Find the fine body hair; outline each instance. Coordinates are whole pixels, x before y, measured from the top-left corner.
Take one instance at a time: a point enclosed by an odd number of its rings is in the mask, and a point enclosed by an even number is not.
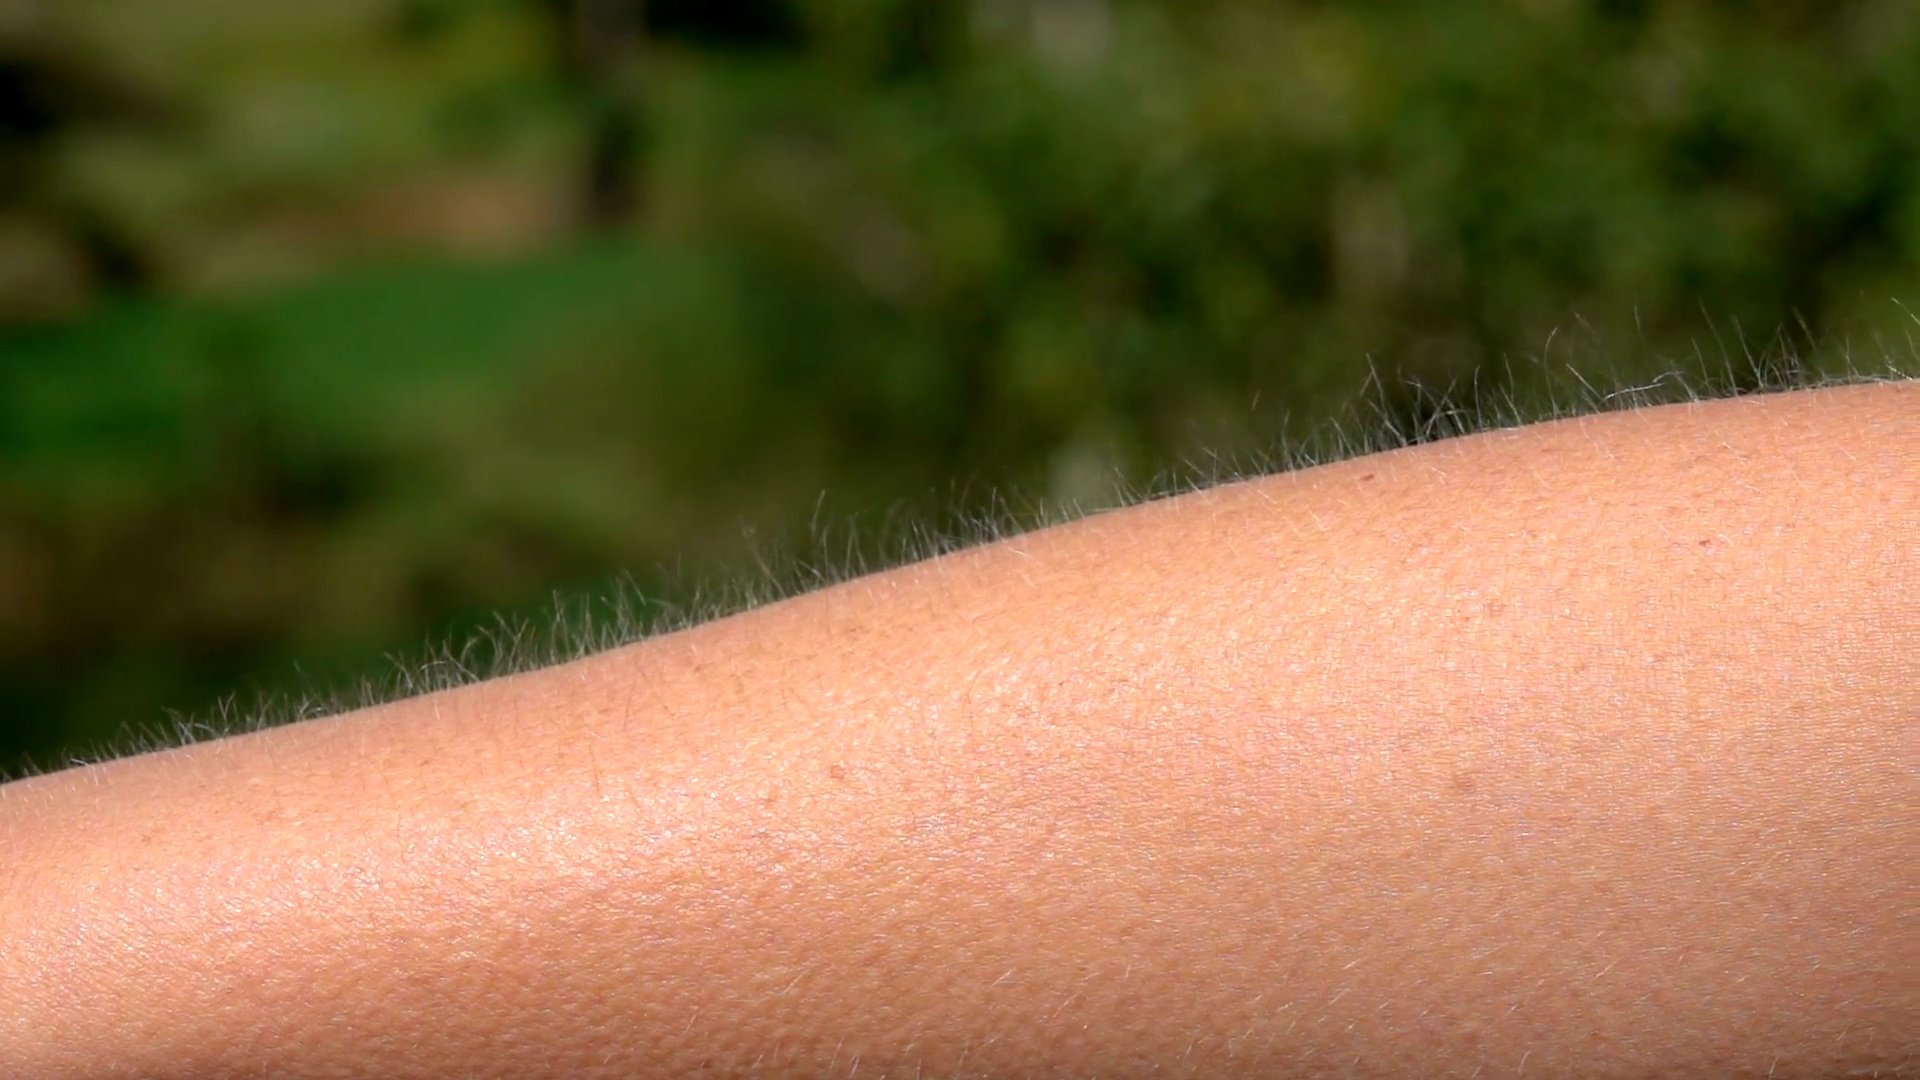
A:
[[[1850,348],[1797,349],[1780,334],[1765,348],[1720,346],[1642,378],[1596,366],[1597,344],[1585,352],[1585,372],[1569,362],[1550,369],[1539,356],[1527,357],[1537,377],[1522,384],[1509,377],[1491,394],[1478,381],[1435,387],[1404,375],[1384,376],[1369,362],[1367,380],[1345,408],[1301,438],[1278,438],[1267,449],[1230,455],[1208,453],[1182,460],[1143,485],[1116,476],[1106,497],[1090,502],[1026,501],[999,490],[988,494],[987,509],[945,516],[891,514],[878,526],[881,536],[862,536],[858,524],[813,522],[806,550],[755,551],[749,565],[719,586],[689,586],[678,598],[650,595],[624,576],[593,597],[554,597],[543,619],[499,617],[478,632],[389,659],[385,674],[361,678],[345,688],[315,686],[297,694],[225,698],[204,714],[169,714],[164,723],[131,726],[115,739],[50,765],[29,762],[20,775],[32,775],[313,719],[564,663],[824,587],[1105,511],[1225,484],[1473,434],[1601,413],[1754,394],[1920,378],[1920,342],[1880,343],[1872,364],[1862,363]],[[1551,357],[1555,342],[1551,335],[1542,355]]]

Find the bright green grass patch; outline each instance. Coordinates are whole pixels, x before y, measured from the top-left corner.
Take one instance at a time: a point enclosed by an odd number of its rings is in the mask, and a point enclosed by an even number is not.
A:
[[[274,425],[285,438],[337,442],[405,440],[409,426],[499,395],[557,354],[618,340],[687,344],[690,319],[724,335],[729,292],[711,259],[656,247],[601,243],[510,264],[482,265],[417,263],[360,270],[272,296],[218,301],[127,301],[74,325],[0,330],[0,478],[35,485],[70,481],[72,472],[110,467],[143,486],[176,484],[208,466],[206,433],[242,421]]]

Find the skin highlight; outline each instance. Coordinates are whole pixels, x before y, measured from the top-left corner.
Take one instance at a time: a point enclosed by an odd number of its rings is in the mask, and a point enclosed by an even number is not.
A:
[[[1920,1071],[1920,819],[1915,780],[1920,678],[1920,382],[1890,382],[1637,410],[1466,437],[1183,495],[966,550],[559,666],[347,714],[0,785],[0,1076],[804,1076],[1894,1076]]]

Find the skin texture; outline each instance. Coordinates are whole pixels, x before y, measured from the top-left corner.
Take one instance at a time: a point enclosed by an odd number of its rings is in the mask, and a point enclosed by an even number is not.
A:
[[[1920,1075],[1920,824],[1915,791],[1920,678],[1920,384],[1906,381],[1617,413],[1453,440],[1154,502],[854,582],[563,666],[356,713],[0,786],[0,1076],[1648,1076]]]

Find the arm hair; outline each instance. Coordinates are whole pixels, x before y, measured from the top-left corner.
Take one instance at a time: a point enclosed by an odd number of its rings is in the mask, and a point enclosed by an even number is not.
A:
[[[1117,475],[1106,496],[1091,504],[1046,502],[993,494],[990,510],[937,525],[921,518],[890,522],[881,558],[868,558],[853,521],[838,529],[817,520],[805,554],[779,550],[756,553],[752,574],[741,574],[717,591],[683,587],[678,598],[648,595],[624,576],[595,596],[555,597],[543,620],[501,617],[475,634],[389,657],[385,674],[363,676],[345,687],[314,685],[297,694],[220,700],[208,714],[170,713],[165,724],[133,724],[109,744],[69,755],[54,767],[73,768],[349,712],[563,664],[842,583],[1104,512],[1208,488],[1476,434],[1604,413],[1765,393],[1899,381],[1920,374],[1916,354],[1882,347],[1877,368],[1861,367],[1852,352],[1814,347],[1817,364],[1781,336],[1758,352],[1744,344],[1737,355],[1720,342],[1714,365],[1705,353],[1640,377],[1598,367],[1606,353],[1605,343],[1589,342],[1580,363],[1604,374],[1584,375],[1572,361],[1551,370],[1555,336],[1548,337],[1529,393],[1482,394],[1478,385],[1435,388],[1406,377],[1393,384],[1374,367],[1352,403],[1303,439],[1226,459],[1216,456],[1187,460],[1138,486]],[[20,777],[47,772],[29,762]]]

